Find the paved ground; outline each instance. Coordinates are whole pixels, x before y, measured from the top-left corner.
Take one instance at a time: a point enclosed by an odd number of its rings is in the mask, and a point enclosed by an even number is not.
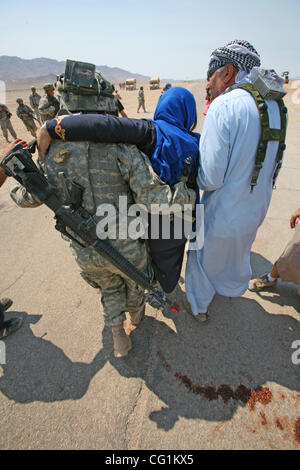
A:
[[[110,332],[104,326],[96,292],[81,280],[76,263],[70,254],[67,245],[53,228],[53,219],[46,207],[32,210],[18,209],[8,198],[10,181],[0,190],[0,230],[1,248],[0,297],[9,296],[15,300],[8,316],[19,314],[25,319],[22,329],[6,340],[6,365],[0,366],[0,449],[297,449],[300,444],[300,365],[293,365],[291,358],[293,340],[300,340],[299,316],[300,300],[296,286],[282,283],[264,294],[247,293],[241,298],[232,300],[218,296],[214,299],[211,310],[211,323],[201,326],[185,313],[164,315],[148,307],[146,318],[140,327],[132,333],[134,348],[126,359],[117,360],[113,356]],[[254,275],[267,272],[292,235],[289,225],[290,214],[300,206],[300,152],[299,141],[300,105],[292,105],[290,88],[287,100],[289,111],[289,127],[285,160],[267,217],[257,236],[252,255]],[[137,92],[123,92],[123,101],[129,116],[136,117]],[[203,84],[185,84],[194,93],[199,104],[199,130],[202,126]],[[151,117],[160,92],[146,92],[146,103],[149,113],[139,117]],[[19,136],[31,139],[15,116],[13,121]],[[14,110],[14,100],[21,92],[9,92],[8,105]],[[0,146],[5,146],[1,135]]]

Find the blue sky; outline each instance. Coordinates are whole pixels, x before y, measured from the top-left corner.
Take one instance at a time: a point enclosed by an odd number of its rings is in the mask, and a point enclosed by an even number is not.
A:
[[[236,38],[250,41],[261,55],[262,67],[273,68],[280,73],[285,70],[289,70],[292,77],[300,76],[300,0],[179,0],[105,0],[66,0],[41,2],[34,0],[0,0],[1,35],[0,55],[18,56],[27,59],[41,57],[45,57],[61,60],[68,58],[91,62],[96,64],[122,68],[132,72],[164,78],[183,79],[205,78],[210,53],[216,48]]]

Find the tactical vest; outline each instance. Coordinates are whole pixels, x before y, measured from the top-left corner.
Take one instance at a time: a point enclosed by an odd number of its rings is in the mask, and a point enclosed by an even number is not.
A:
[[[251,192],[252,192],[257,183],[258,177],[266,156],[267,147],[268,141],[278,141],[279,143],[276,159],[276,166],[273,178],[273,189],[275,186],[276,180],[282,165],[283,155],[286,146],[285,142],[287,125],[287,109],[282,98],[276,100],[279,106],[281,123],[281,129],[276,129],[270,128],[268,110],[265,100],[251,82],[236,86],[234,89],[239,88],[243,89],[250,93],[256,104],[258,110],[260,121],[260,139],[256,155],[255,166],[251,181]]]
[[[65,142],[53,140],[51,144],[45,163],[45,169],[49,183],[55,190],[58,197],[67,205],[69,205],[72,192],[72,182],[75,182],[84,188],[82,203],[82,207],[90,213],[88,214],[95,215],[98,205],[110,203],[117,207],[119,202],[119,196],[127,196],[129,205],[134,203],[133,197],[129,188],[120,173],[117,161],[117,156],[122,152],[126,152],[126,146],[119,144],[109,144],[95,143],[86,141],[78,142]]]

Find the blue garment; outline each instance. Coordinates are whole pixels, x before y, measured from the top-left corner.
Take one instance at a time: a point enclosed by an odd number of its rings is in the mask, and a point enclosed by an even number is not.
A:
[[[189,131],[196,119],[196,103],[193,95],[186,89],[182,87],[173,87],[161,96],[156,108],[153,121],[155,125],[157,141],[155,149],[151,157],[151,162],[154,170],[163,181],[171,185],[177,183],[182,177],[184,170],[184,161],[187,160],[191,162],[191,169],[196,167],[198,159],[200,134]]]

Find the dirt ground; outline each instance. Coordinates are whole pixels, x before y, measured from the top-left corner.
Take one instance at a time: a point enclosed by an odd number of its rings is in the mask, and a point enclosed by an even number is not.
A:
[[[6,362],[0,366],[0,449],[192,449],[298,449],[300,444],[300,365],[292,362],[292,344],[300,339],[300,304],[297,285],[279,282],[278,286],[260,294],[246,292],[241,298],[232,299],[216,296],[211,305],[211,322],[204,326],[200,325],[186,313],[165,315],[147,306],[145,320],[132,334],[133,348],[127,358],[119,360],[113,357],[111,333],[104,326],[98,293],[82,280],[67,244],[54,229],[53,216],[47,208],[20,209],[8,198],[12,182],[8,181],[0,190],[0,297],[11,297],[15,303],[6,316],[22,316],[24,323],[20,330],[5,340]],[[293,102],[294,91],[289,84],[286,101],[289,111],[289,124],[284,162],[267,216],[257,235],[252,251],[253,277],[268,272],[293,234],[289,226],[289,217],[300,205],[300,132],[300,105]],[[138,91],[119,90],[128,117],[152,118],[161,90],[150,91],[148,84],[144,83],[147,114],[136,113]],[[13,114],[12,122],[18,136],[30,142],[31,137],[15,114],[16,98],[21,97],[28,103],[29,90],[8,91],[6,103]],[[195,95],[198,111],[198,131],[202,130],[205,83],[180,82]],[[5,139],[0,134],[0,151],[5,147]]]

